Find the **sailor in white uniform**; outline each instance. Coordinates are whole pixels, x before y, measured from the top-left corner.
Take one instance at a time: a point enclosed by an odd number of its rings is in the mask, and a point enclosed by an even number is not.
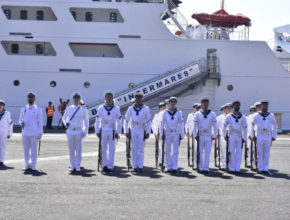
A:
[[[0,167],[6,166],[4,164],[5,159],[5,155],[7,139],[8,139],[12,136],[13,132],[13,123],[10,112],[6,111],[5,108],[5,102],[4,100],[0,100]]]
[[[256,108],[255,106],[251,106],[250,109],[250,114],[246,117],[247,119],[247,125],[248,129],[247,133],[249,137],[247,139],[247,150],[246,148],[247,154],[247,159],[246,163],[248,168],[252,167],[251,166],[251,157],[252,153],[251,148],[251,138],[249,138],[251,135],[251,127],[253,119],[254,116],[256,112]],[[255,163],[253,160],[253,167],[255,170]],[[254,157],[253,158],[254,160]]]
[[[207,173],[205,174],[209,173],[209,167],[210,157],[212,145],[212,140],[215,140],[217,135],[217,125],[216,114],[210,110],[209,109],[209,98],[205,98],[201,100],[201,111],[197,112],[194,118],[194,122],[193,133],[194,137],[198,142],[199,140],[200,157],[199,159],[200,163],[198,172]]]
[[[156,141],[158,141],[158,160],[159,166],[161,166],[162,154],[162,139],[160,135],[160,130],[161,122],[163,115],[164,112],[166,108],[166,106],[165,102],[161,102],[160,104],[159,102],[159,112],[155,114],[151,125],[153,133],[155,137]]]
[[[191,112],[188,116],[185,126],[185,132],[189,141],[190,147],[191,145],[190,151],[190,155],[192,155],[191,149],[192,151],[192,146],[194,146],[194,160],[193,169],[196,169],[197,167],[196,163],[197,151],[197,143],[196,139],[193,138],[193,130],[194,118],[195,114],[199,111],[200,107],[200,103],[195,103],[193,106],[193,112]],[[191,142],[193,141],[194,143]]]
[[[232,103],[226,103],[224,106],[224,111],[220,116],[219,115],[217,120],[218,124],[218,132],[220,144],[220,152],[221,156],[220,160],[221,164],[221,170],[226,170],[227,151],[226,144],[226,140],[224,139],[223,130],[224,123],[226,116],[232,113]]]
[[[62,119],[64,124],[67,128],[66,132],[68,140],[70,159],[70,172],[80,171],[81,164],[82,158],[82,148],[83,140],[88,133],[89,123],[88,113],[86,107],[81,104],[81,97],[79,93],[74,93],[72,97],[74,104],[66,108],[65,112]]]
[[[25,170],[34,170],[36,169],[37,157],[37,141],[41,139],[43,134],[43,126],[42,109],[38,107],[38,106],[34,104],[35,100],[35,94],[31,92],[27,94],[28,104],[28,105],[22,108],[21,111],[20,115],[19,122],[22,128],[22,142],[24,151],[25,163]]]
[[[102,167],[104,172],[112,172],[114,167],[114,163],[116,144],[116,140],[120,138],[119,134],[121,134],[122,124],[122,116],[119,107],[114,105],[113,94],[112,92],[105,92],[105,104],[101,105],[98,110],[96,117],[95,128],[95,132],[98,137],[101,138],[102,148]]]
[[[268,112],[269,101],[265,100],[264,100],[262,101],[261,102],[261,111],[254,116],[252,123],[251,134],[251,138],[254,139],[255,135],[255,129],[256,127],[257,134],[256,139],[257,143],[258,159],[258,171],[263,174],[267,175],[271,175],[269,172],[269,163],[270,153],[272,142],[276,140],[277,136],[277,123],[275,117],[273,113]]]
[[[164,112],[163,117],[161,123],[161,127],[160,132],[161,136],[165,135],[166,155],[166,166],[167,172],[173,172],[173,173],[177,172],[178,166],[178,158],[180,142],[184,137],[184,121],[181,110],[180,112],[176,107],[177,103],[177,98],[172,96],[169,100],[169,108]]]
[[[144,154],[145,140],[148,138],[151,131],[151,116],[149,107],[145,106],[143,103],[143,95],[140,93],[135,93],[135,104],[129,107],[126,113],[124,124],[124,130],[127,137],[131,138],[132,148],[132,162],[133,172],[142,172],[143,168],[144,160]],[[129,130],[129,129],[131,129],[131,136]]]
[[[217,146],[221,149],[219,150],[220,154],[219,156],[220,158],[220,166],[221,170],[223,170],[225,169],[225,165],[224,162],[225,162],[222,157],[222,149],[223,149],[225,144],[222,142],[226,142],[222,140],[223,138],[222,132],[223,128],[223,125],[224,119],[226,115],[225,105],[222,105],[220,109],[221,113],[221,114],[217,116],[217,122],[218,132],[217,139],[219,146]]]
[[[246,117],[242,114],[240,112],[240,105],[241,105],[239,101],[234,101],[232,104],[234,109],[232,113],[226,116],[224,123],[223,129],[223,133],[224,139],[228,141],[229,143],[229,172],[232,173],[240,173],[240,169],[242,158],[243,147],[243,143],[247,140],[247,121]],[[229,136],[227,136],[227,129],[228,131]]]

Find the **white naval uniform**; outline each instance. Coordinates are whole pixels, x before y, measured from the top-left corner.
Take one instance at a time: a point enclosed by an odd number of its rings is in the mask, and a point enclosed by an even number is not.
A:
[[[256,114],[255,115],[252,122],[251,131],[251,137],[254,138],[255,130],[255,126],[257,130],[257,140],[258,162],[258,170],[261,171],[268,171],[269,167],[269,161],[270,153],[272,142],[272,138],[275,139],[277,138],[277,123],[274,114],[270,113],[268,113],[264,115],[260,112]]]
[[[186,122],[185,128],[185,132],[188,133],[190,137],[189,142],[191,147],[190,152],[191,154],[192,146],[193,129],[194,121],[194,117],[196,113],[193,112],[189,114]],[[197,161],[196,159],[197,157],[197,142],[195,138],[193,138],[194,144],[193,142],[194,146],[194,168],[197,168],[197,163],[196,165]]]
[[[78,172],[80,169],[82,158],[82,150],[83,138],[88,134],[89,122],[88,113],[86,107],[82,106],[78,105],[80,106],[71,105],[66,109],[62,119],[64,125],[68,125],[67,131],[66,132],[68,140],[70,159],[70,169],[72,170],[76,169]],[[74,116],[72,120],[71,119],[71,118],[75,112],[77,113]],[[79,109],[77,112],[76,111],[79,107]]]
[[[5,157],[6,145],[7,141],[7,137],[9,136],[11,137],[13,133],[13,122],[11,116],[11,115],[8,111],[4,111],[4,112],[1,119],[0,120],[0,162],[4,163]]]
[[[21,110],[19,121],[20,124],[24,123],[24,127],[22,129],[22,142],[24,151],[25,163],[25,169],[32,168],[30,169],[35,169],[37,161],[37,139],[41,139],[43,132],[43,126],[42,109],[40,108],[35,105],[29,106],[31,105],[24,106]]]
[[[106,167],[113,170],[114,164],[115,152],[116,144],[115,135],[117,134],[121,134],[122,124],[122,118],[121,113],[119,107],[115,106],[114,105],[110,107],[103,105],[101,105],[98,109],[95,125],[95,133],[97,134],[101,132],[102,144],[102,168]]]
[[[126,113],[124,124],[124,130],[126,134],[129,133],[129,128],[131,129],[131,133],[132,153],[132,165],[133,169],[137,169],[138,168],[142,169],[143,168],[144,160],[144,146],[145,148],[144,131],[146,134],[150,134],[151,130],[151,117],[150,110],[147,106],[143,105],[141,107],[137,107],[134,105],[129,107]]]
[[[177,170],[178,168],[178,159],[180,140],[184,138],[184,120],[182,114],[182,112],[177,110],[172,111],[170,110],[165,110],[161,123],[160,135],[162,136],[165,135],[166,155],[166,169],[169,170]]]
[[[158,142],[159,140],[158,157],[158,163],[161,163],[162,161],[162,136],[160,134],[160,130],[161,122],[164,112],[165,111],[160,111],[162,112],[159,112],[155,114],[153,119],[152,122],[151,127],[154,135],[157,136],[159,135],[159,139]]]
[[[255,150],[253,145],[253,150],[252,148],[251,150],[251,142],[252,142],[248,137],[247,139],[247,149],[248,147],[247,156],[247,166],[251,166],[251,157],[254,157],[252,158],[253,160],[253,169],[257,168],[256,167],[255,158],[254,154],[255,156]],[[247,125],[248,129],[247,133],[249,137],[251,134],[251,130],[253,118],[254,118],[255,114],[251,114],[247,116]],[[252,154],[252,149],[253,151],[253,152]]]
[[[221,169],[226,169],[226,161],[227,153],[226,144],[226,140],[224,139],[223,130],[224,122],[227,115],[226,114],[222,114],[218,116],[217,117],[217,121],[218,131],[220,147],[220,165]]]
[[[213,112],[209,110],[208,112],[203,112],[202,110],[197,113],[196,114],[194,118],[194,125],[193,132],[194,138],[199,137],[200,160],[200,171],[209,171],[209,167],[210,157],[212,145],[212,138],[216,138],[217,134],[217,125],[216,114]]]
[[[227,128],[229,132],[229,155],[230,153],[229,162],[229,171],[239,172],[240,170],[241,163],[242,159],[243,145],[243,141],[247,141],[247,122],[246,117],[241,114],[237,115],[236,115],[232,113],[232,114],[227,115],[224,122],[223,133],[225,139],[227,134]]]

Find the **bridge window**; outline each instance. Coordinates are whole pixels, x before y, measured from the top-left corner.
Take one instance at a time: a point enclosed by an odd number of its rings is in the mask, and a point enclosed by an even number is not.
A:
[[[123,58],[124,56],[121,50],[117,44],[99,43],[70,43],[69,45],[71,49],[75,56],[80,57],[100,57],[119,58]]]
[[[110,15],[110,22],[117,22],[117,13],[115,12],[111,12]]]
[[[36,54],[43,54],[44,52],[43,45],[41,44],[37,44],[36,47]]]
[[[11,52],[14,54],[18,54],[19,52],[19,45],[17,44],[12,44],[11,47]]]
[[[9,9],[4,9],[4,13],[7,19],[11,19],[11,10]]]
[[[2,5],[2,10],[4,13],[7,19],[16,20],[31,20],[44,21],[42,20],[49,21],[56,21],[57,19],[54,13],[50,7],[32,6],[20,6],[4,5],[3,7]]]
[[[36,13],[36,19],[39,20],[44,20],[44,11],[40,10],[39,9]]]
[[[56,56],[56,53],[50,42],[36,42],[18,41],[1,41],[1,44],[3,48],[8,55],[17,55],[46,56]]]
[[[118,9],[106,8],[70,8],[70,11],[75,21],[80,22],[111,22],[122,23],[125,21],[124,20],[120,13]]]
[[[93,16],[92,12],[86,12],[86,21],[87,21],[91,22],[93,20]]]
[[[27,17],[27,11],[25,10],[21,10],[20,13],[20,19],[23,20],[27,20],[28,15]]]

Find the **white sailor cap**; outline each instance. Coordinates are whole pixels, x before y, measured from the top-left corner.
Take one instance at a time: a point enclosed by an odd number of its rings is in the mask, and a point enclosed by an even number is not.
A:
[[[227,103],[223,106],[228,107],[232,107],[232,103]]]
[[[208,102],[209,102],[209,98],[205,97],[201,99],[201,103]]]
[[[139,97],[143,98],[143,94],[139,92],[135,92],[134,97],[137,98],[135,97]]]
[[[111,91],[107,91],[104,93],[104,97],[110,96],[114,97],[113,93]]]
[[[256,107],[261,105],[261,102],[257,101],[259,102],[255,102],[254,105]]]
[[[269,101],[265,99],[264,99],[260,101],[261,105],[264,104],[269,104]]]
[[[164,103],[165,101],[166,105],[169,101],[169,99],[165,99]]]
[[[199,106],[201,104],[199,103],[194,103],[193,106],[193,108],[195,108]]]
[[[256,107],[254,106],[250,106],[250,112],[252,110],[256,110]]]
[[[221,112],[226,106],[224,105],[223,105],[220,107]]]
[[[0,104],[1,104],[5,106],[5,101],[4,100],[0,100]]]
[[[165,102],[160,102],[159,104],[159,108],[164,107],[165,107],[166,103],[165,105]]]
[[[72,98],[75,99],[75,98],[80,99],[81,97],[80,93],[76,92],[75,91],[72,95]]]
[[[176,101],[177,103],[177,98],[175,97],[170,97],[169,100],[169,102],[174,101]]]

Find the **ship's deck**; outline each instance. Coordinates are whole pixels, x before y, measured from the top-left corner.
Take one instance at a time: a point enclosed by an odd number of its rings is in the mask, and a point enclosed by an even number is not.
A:
[[[290,136],[279,136],[278,141],[274,143],[271,156],[270,167],[274,175],[270,177],[265,177],[243,169],[242,176],[235,176],[223,173],[215,169],[211,170],[211,175],[205,176],[198,174],[187,167],[186,150],[186,141],[182,141],[179,164],[181,168],[178,175],[174,176],[162,173],[152,168],[154,164],[154,141],[153,137],[147,142],[145,153],[145,169],[143,175],[135,176],[126,172],[125,163],[125,141],[123,136],[118,143],[116,157],[116,171],[111,175],[106,176],[96,172],[97,160],[97,137],[92,134],[85,140],[83,151],[84,151],[83,164],[85,168],[78,176],[68,175],[68,152],[65,134],[45,134],[43,140],[38,166],[39,172],[25,175],[22,171],[23,163],[23,153],[21,145],[21,135],[16,133],[7,145],[7,170],[0,170],[1,179],[0,183],[1,193],[0,201],[1,205],[1,219],[60,219],[120,219],[251,219],[289,219],[290,175],[290,146]]]

